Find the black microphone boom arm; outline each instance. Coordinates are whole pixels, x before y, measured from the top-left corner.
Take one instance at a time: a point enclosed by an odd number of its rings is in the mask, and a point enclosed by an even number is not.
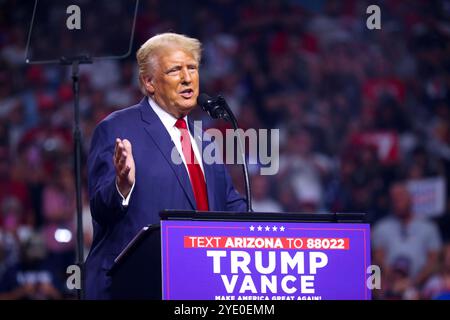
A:
[[[247,163],[241,136],[239,133],[237,120],[227,103],[223,96],[219,95],[214,99],[205,94],[201,94],[198,99],[198,103],[212,118],[217,119],[222,119],[226,121],[230,121],[235,131],[237,131],[238,148],[238,152],[240,155],[242,160],[245,186],[247,201],[247,212],[253,212],[252,206],[251,191],[250,182]]]

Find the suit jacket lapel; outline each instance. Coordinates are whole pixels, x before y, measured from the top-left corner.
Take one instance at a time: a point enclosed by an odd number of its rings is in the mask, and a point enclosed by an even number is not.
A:
[[[196,209],[196,204],[194,196],[188,174],[183,163],[179,165],[173,163],[171,156],[172,150],[175,146],[168,132],[156,114],[151,108],[146,97],[140,102],[140,107],[144,128],[150,136],[169,164],[174,172],[174,173],[185,193],[193,209]]]

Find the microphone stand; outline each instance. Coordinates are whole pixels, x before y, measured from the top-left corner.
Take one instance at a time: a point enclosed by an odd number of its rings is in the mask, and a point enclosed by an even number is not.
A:
[[[238,143],[238,152],[240,153],[243,163],[243,167],[242,165],[244,175],[244,179],[246,192],[247,202],[247,212],[253,212],[252,206],[251,191],[250,182],[247,163],[245,155],[242,141],[241,136],[238,131],[237,137]],[[218,112],[218,117],[231,122],[235,131],[239,130],[237,121],[232,111],[229,107],[225,99],[220,95],[218,95],[216,100],[217,104],[224,108]]]

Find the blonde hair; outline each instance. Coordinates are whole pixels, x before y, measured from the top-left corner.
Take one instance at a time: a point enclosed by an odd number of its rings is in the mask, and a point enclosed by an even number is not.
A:
[[[143,78],[150,75],[156,70],[158,55],[166,49],[176,47],[183,49],[192,54],[197,63],[200,63],[201,57],[201,45],[200,41],[194,38],[191,38],[184,35],[173,33],[163,33],[152,37],[145,42],[136,53],[139,72],[139,83],[142,94],[147,95],[147,91],[145,87]]]

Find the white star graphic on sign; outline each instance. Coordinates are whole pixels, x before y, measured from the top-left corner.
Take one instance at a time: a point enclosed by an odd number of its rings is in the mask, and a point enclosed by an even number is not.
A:
[[[255,228],[252,224],[250,227],[250,231],[254,231]]]
[[[272,230],[276,232],[278,228],[275,226],[274,227],[273,225]]]
[[[266,226],[265,229],[265,231],[270,231],[270,227],[268,226]]]
[[[281,229],[279,230],[283,232],[285,229],[284,225],[283,227],[282,225],[279,229]]]
[[[258,231],[262,231],[262,227],[260,226],[258,226],[257,229]]]

